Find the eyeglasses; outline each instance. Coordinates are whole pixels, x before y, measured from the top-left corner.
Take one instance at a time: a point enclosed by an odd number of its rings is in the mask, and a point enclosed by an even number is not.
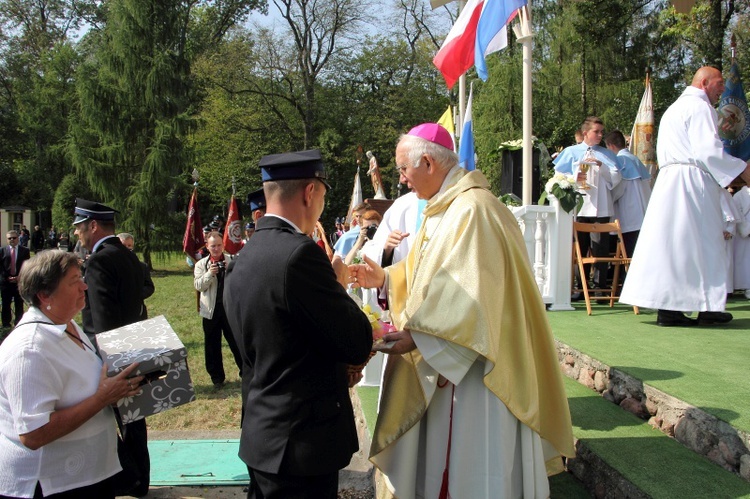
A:
[[[14,240],[18,239],[18,237],[7,237],[8,240]]]

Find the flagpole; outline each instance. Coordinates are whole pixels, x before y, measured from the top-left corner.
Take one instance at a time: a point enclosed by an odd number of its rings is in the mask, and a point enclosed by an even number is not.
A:
[[[532,77],[531,73],[532,61],[533,35],[531,21],[531,0],[519,11],[520,25],[514,27],[514,32],[517,38],[517,42],[522,44],[523,66],[523,127],[522,142],[523,146],[522,161],[522,205],[532,205],[532,187],[533,179],[532,160],[533,156],[532,129]]]
[[[459,94],[458,96],[459,110],[458,114],[459,118],[457,121],[456,126],[457,137],[460,138],[462,133],[466,109],[466,76],[464,72],[460,77],[458,82],[459,86]],[[458,0],[458,9],[457,18],[464,8],[466,3],[464,0]]]

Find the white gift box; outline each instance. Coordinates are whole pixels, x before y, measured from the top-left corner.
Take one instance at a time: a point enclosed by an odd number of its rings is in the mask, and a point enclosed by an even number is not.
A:
[[[140,363],[132,376],[145,375],[146,379],[141,387],[142,391],[137,396],[120,399],[117,403],[123,423],[129,423],[195,400],[195,393],[187,362],[187,350],[163,315],[157,317],[98,334],[96,337],[102,357],[108,367],[108,375],[113,376],[135,362]]]

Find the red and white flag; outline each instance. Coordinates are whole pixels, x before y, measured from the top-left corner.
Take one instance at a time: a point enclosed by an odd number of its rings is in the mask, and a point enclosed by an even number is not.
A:
[[[183,250],[191,261],[196,261],[198,251],[205,245],[200,218],[197,190],[197,187],[194,187],[187,213],[187,222],[183,242]]]
[[[227,253],[233,255],[239,252],[242,247],[242,230],[241,221],[236,198],[232,195],[230,202],[226,225],[225,227],[223,239],[224,248]]]
[[[446,81],[447,87],[451,88],[466,71],[474,65],[475,59],[475,46],[477,27],[485,0],[468,0],[456,21],[433,60],[434,65],[440,70]]]
[[[517,14],[518,10],[527,5],[527,0],[468,0],[433,60],[434,65],[440,70],[444,77],[448,88],[452,88],[456,81],[472,66],[476,66],[478,76],[486,81],[488,76],[485,58],[490,54],[501,50],[507,46],[507,25]]]

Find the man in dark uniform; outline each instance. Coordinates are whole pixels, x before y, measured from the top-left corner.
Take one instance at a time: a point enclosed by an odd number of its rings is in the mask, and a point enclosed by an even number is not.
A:
[[[279,497],[312,498],[337,498],[338,471],[346,466],[359,447],[347,381],[347,364],[361,364],[367,359],[372,347],[372,333],[369,321],[339,283],[327,257],[310,236],[323,209],[327,187],[325,172],[319,150],[265,156],[260,163],[268,212],[256,223],[256,232],[237,257],[227,276],[224,296],[226,311],[242,355],[244,416],[239,454],[249,469],[251,482],[248,498]]]
[[[115,210],[100,203],[77,199],[74,219],[75,232],[84,247],[91,253],[84,265],[84,279],[88,287],[85,306],[82,312],[83,330],[96,346],[96,334],[127,325],[139,321],[143,305],[142,291],[144,280],[142,267],[136,255],[125,247],[115,233]],[[118,495],[133,495],[139,497],[148,494],[150,469],[145,418],[125,425],[124,441],[138,468],[138,480],[130,491],[118,491]]]
[[[247,198],[247,202],[249,206],[253,222],[256,223],[261,217],[265,215],[266,211],[266,201],[264,192],[263,188],[262,188],[248,194]]]

